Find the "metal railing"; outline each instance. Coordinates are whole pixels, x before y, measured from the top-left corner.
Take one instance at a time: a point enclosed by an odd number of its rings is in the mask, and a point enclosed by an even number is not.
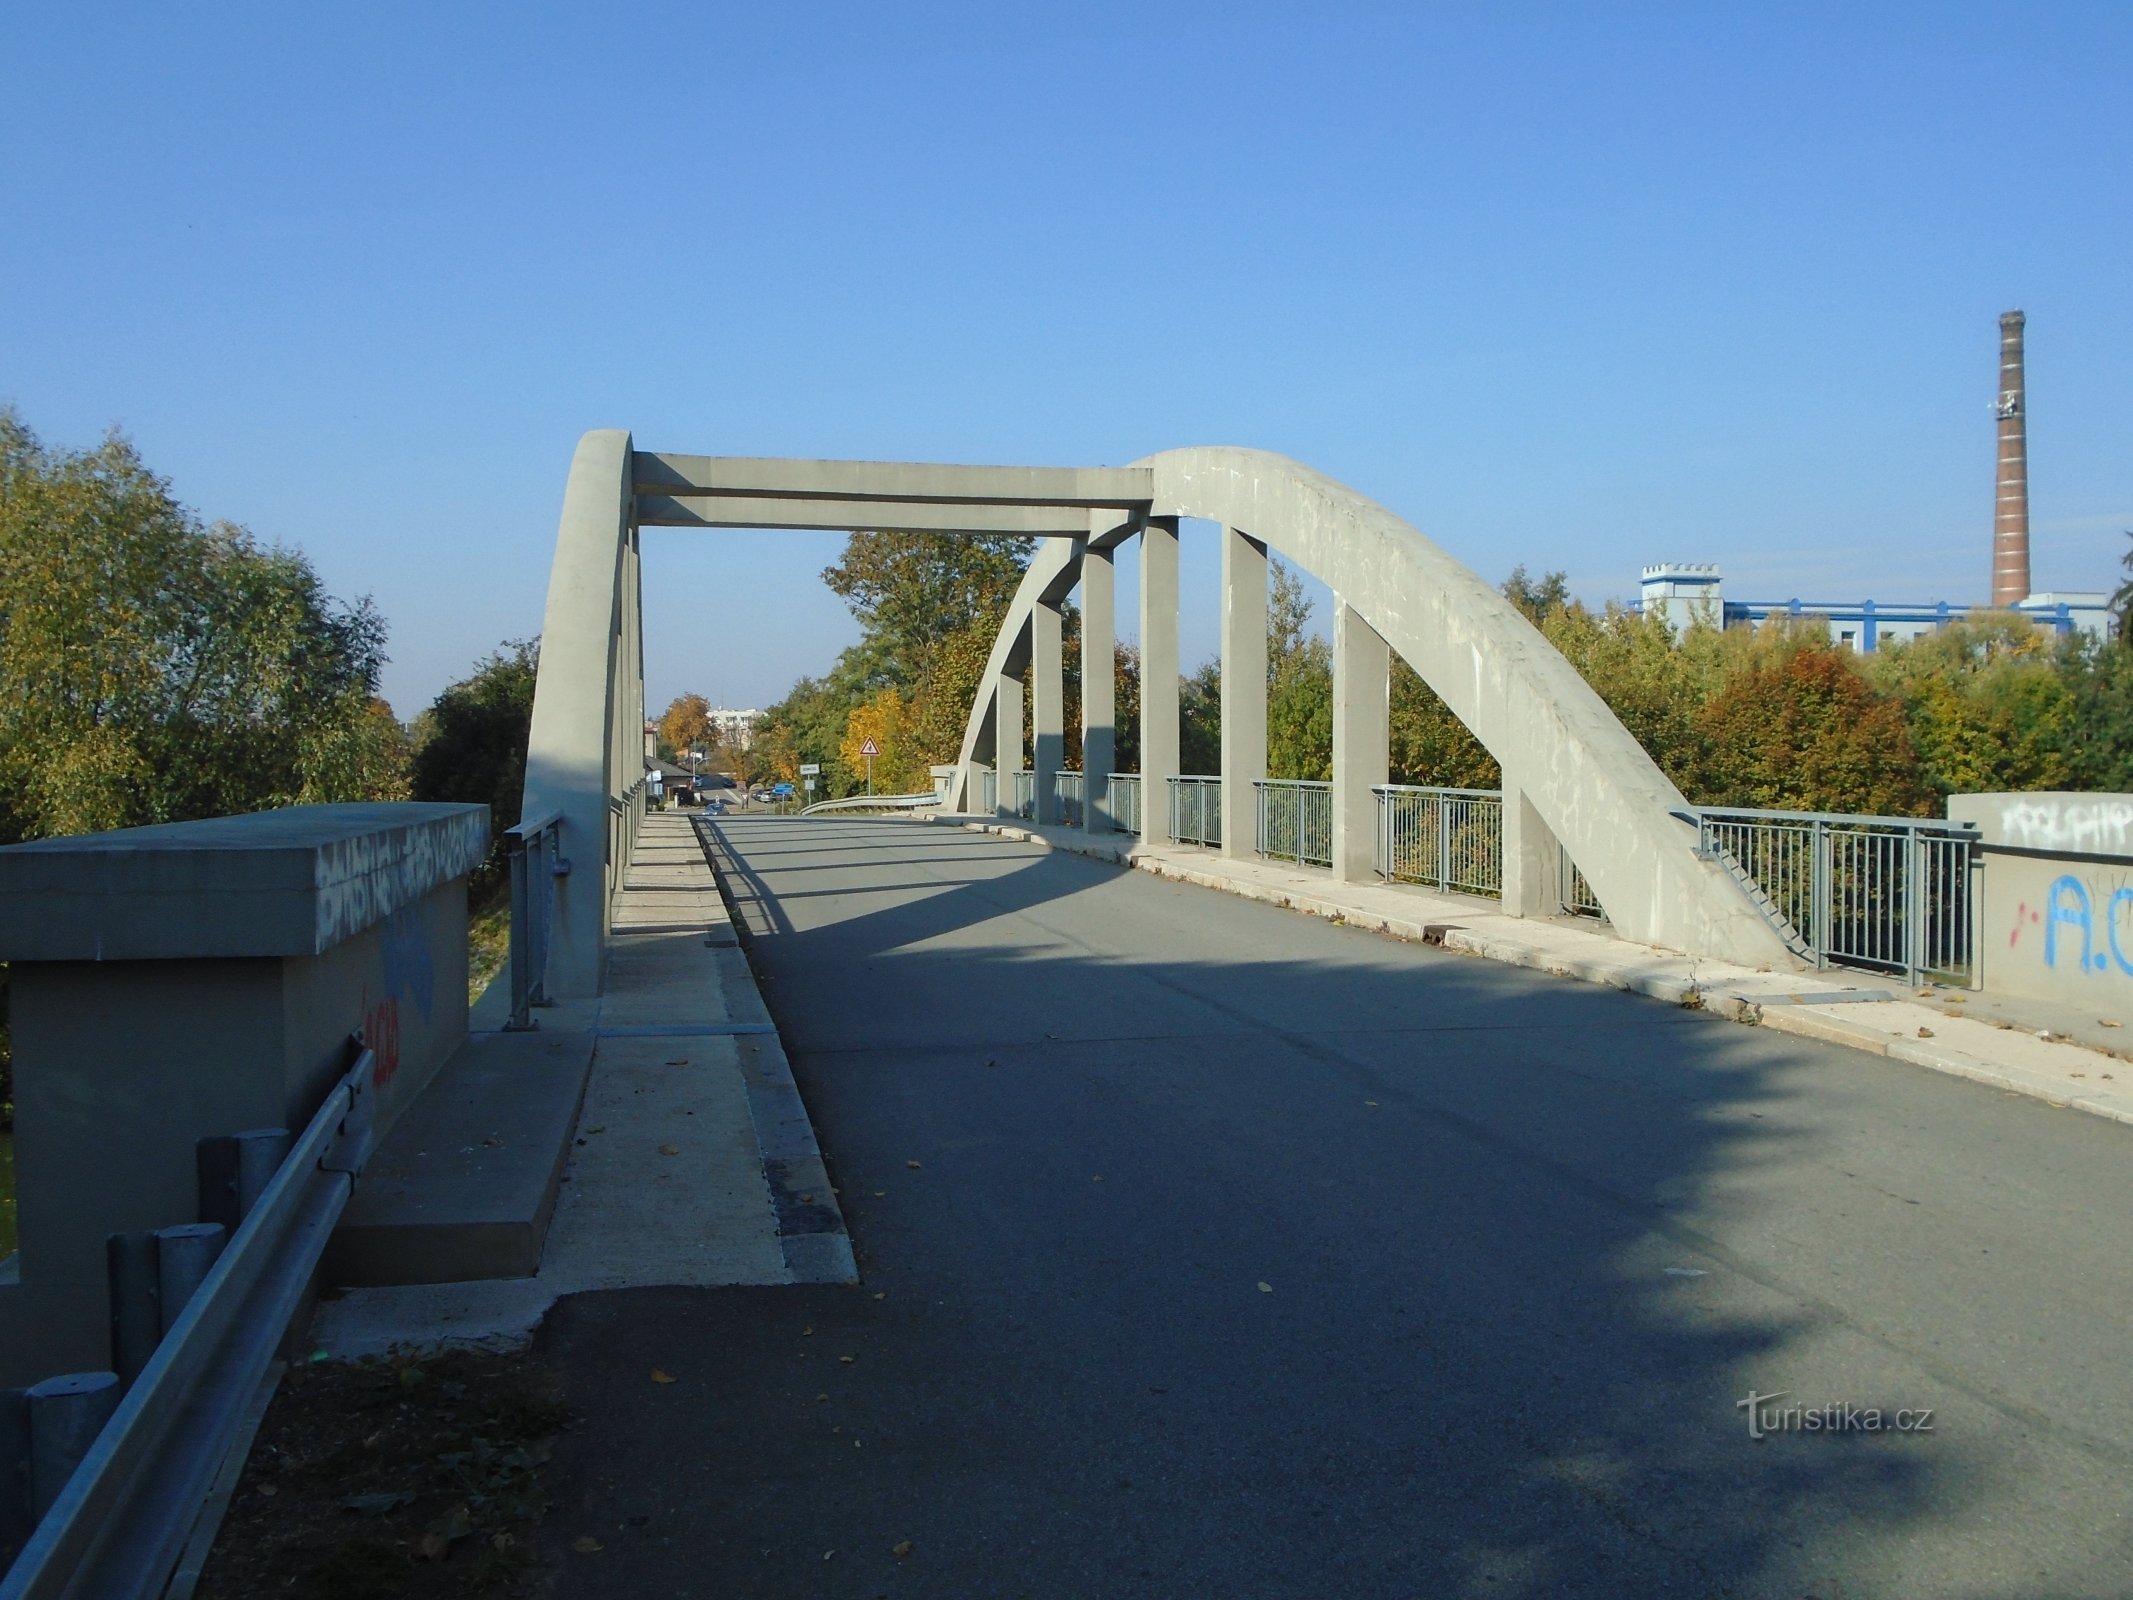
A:
[[[1971,879],[1977,834],[1968,824],[1883,816],[1693,807],[1680,815],[1698,828],[1698,851],[1730,872],[1797,954],[1823,967],[1833,963],[1899,974],[1913,984],[1929,976],[1969,979],[1973,960]]]
[[[315,1274],[317,1264],[374,1143],[372,1076],[376,1057],[366,1048],[338,1082],[262,1187],[181,1308],[164,1311],[167,1326],[122,1400],[93,1434],[0,1585],[0,1600],[49,1600],[86,1595],[105,1600],[147,1600],[163,1594],[189,1544],[213,1530],[196,1528],[203,1505],[239,1441],[245,1417],[269,1380],[270,1363]],[[112,1256],[117,1261],[131,1235],[115,1235]],[[219,1235],[220,1228],[163,1230]],[[116,1325],[113,1344],[127,1342]],[[83,1378],[116,1380],[109,1372]]]
[[[1221,846],[1221,802],[1222,780],[1216,776],[1186,775],[1169,777],[1168,783],[1169,836],[1172,841],[1214,847]]]
[[[1077,771],[1060,771],[1053,774],[1053,812],[1055,820],[1071,826],[1082,826],[1084,819],[1084,789],[1083,774]]]
[[[815,802],[799,809],[798,816],[812,816],[829,813],[895,812],[937,806],[941,797],[933,790],[921,793],[890,795],[857,795]]]
[[[981,770],[981,789],[979,810],[985,814],[996,814],[998,807],[998,777],[996,772],[988,767]]]
[[[1026,820],[1033,820],[1035,807],[1035,775],[1033,771],[1025,769],[1012,772],[1014,805],[1014,814]]]
[[[1499,791],[1387,784],[1373,787],[1378,800],[1376,870],[1390,881],[1431,884],[1441,889],[1500,896],[1502,891],[1502,795]]]
[[[520,823],[504,834],[511,894],[510,967],[511,1012],[503,1026],[506,1031],[528,1031],[539,1025],[530,1015],[530,1008],[549,1004],[545,989],[547,961],[554,924],[555,879],[568,875],[571,863],[560,854],[562,812],[552,811]]]
[[[1142,813],[1142,784],[1138,774],[1108,774],[1107,786],[1108,806],[1113,828],[1117,831],[1138,835],[1141,831]]]
[[[1264,779],[1255,781],[1257,852],[1265,857],[1330,868],[1332,861],[1332,786],[1328,781]]]
[[[1564,908],[1572,914],[1605,920],[1606,914],[1581,870],[1566,854],[1560,854],[1561,872],[1560,898]]]

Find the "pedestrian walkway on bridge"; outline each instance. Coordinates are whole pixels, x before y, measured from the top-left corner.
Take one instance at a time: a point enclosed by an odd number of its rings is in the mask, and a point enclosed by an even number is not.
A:
[[[579,1291],[662,1285],[776,1284],[852,1277],[849,1245],[821,1174],[819,1154],[694,826],[684,814],[647,815],[614,915],[608,987],[601,997],[539,1009],[536,1033],[502,1033],[511,985],[500,975],[474,1013],[471,1048],[445,1071],[375,1158],[345,1222],[338,1254],[375,1263],[364,1286],[322,1306],[314,1338],[337,1358],[382,1352],[398,1344],[522,1344],[557,1297]],[[499,1250],[498,1240],[530,1238],[530,1258]],[[538,1071],[538,1062],[561,1058],[565,1070]]]

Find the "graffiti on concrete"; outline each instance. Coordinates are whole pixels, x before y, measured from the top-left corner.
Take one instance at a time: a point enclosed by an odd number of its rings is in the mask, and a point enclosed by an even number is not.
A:
[[[2114,882],[2089,882],[2077,874],[2063,874],[2051,883],[2042,908],[2019,903],[2008,939],[2010,949],[2020,948],[2025,930],[2041,930],[2041,957],[2046,970],[2109,973],[2133,977],[2133,960],[2127,952],[2133,947],[2133,887],[2121,872]]]

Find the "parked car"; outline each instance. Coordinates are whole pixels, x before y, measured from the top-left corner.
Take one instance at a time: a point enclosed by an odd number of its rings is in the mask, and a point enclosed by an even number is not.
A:
[[[769,793],[770,798],[774,800],[784,800],[793,798],[795,793],[794,786],[789,782],[782,781],[773,785]]]

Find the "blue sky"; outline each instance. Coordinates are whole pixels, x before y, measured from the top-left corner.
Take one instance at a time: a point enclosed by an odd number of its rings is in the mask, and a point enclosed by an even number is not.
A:
[[[1990,538],[1997,313],[2028,311],[2034,570],[2039,588],[2111,588],[2133,513],[2133,9],[2123,5],[740,6],[196,5],[11,6],[0,23],[0,391],[48,441],[82,445],[116,422],[193,507],[304,550],[339,594],[371,593],[393,626],[386,694],[408,716],[500,639],[537,632],[566,464],[583,429],[623,425],[645,446],[698,452],[1110,464],[1181,444],[1246,443],[1295,455],[1384,502],[1484,574],[1563,568],[1587,599],[1629,598],[1647,560],[1717,560],[1742,598],[1982,599]],[[817,578],[836,537],[653,532],[647,549],[649,691],[761,705],[828,663],[855,630]],[[1212,593],[1188,605],[1187,657],[1213,650]]]

